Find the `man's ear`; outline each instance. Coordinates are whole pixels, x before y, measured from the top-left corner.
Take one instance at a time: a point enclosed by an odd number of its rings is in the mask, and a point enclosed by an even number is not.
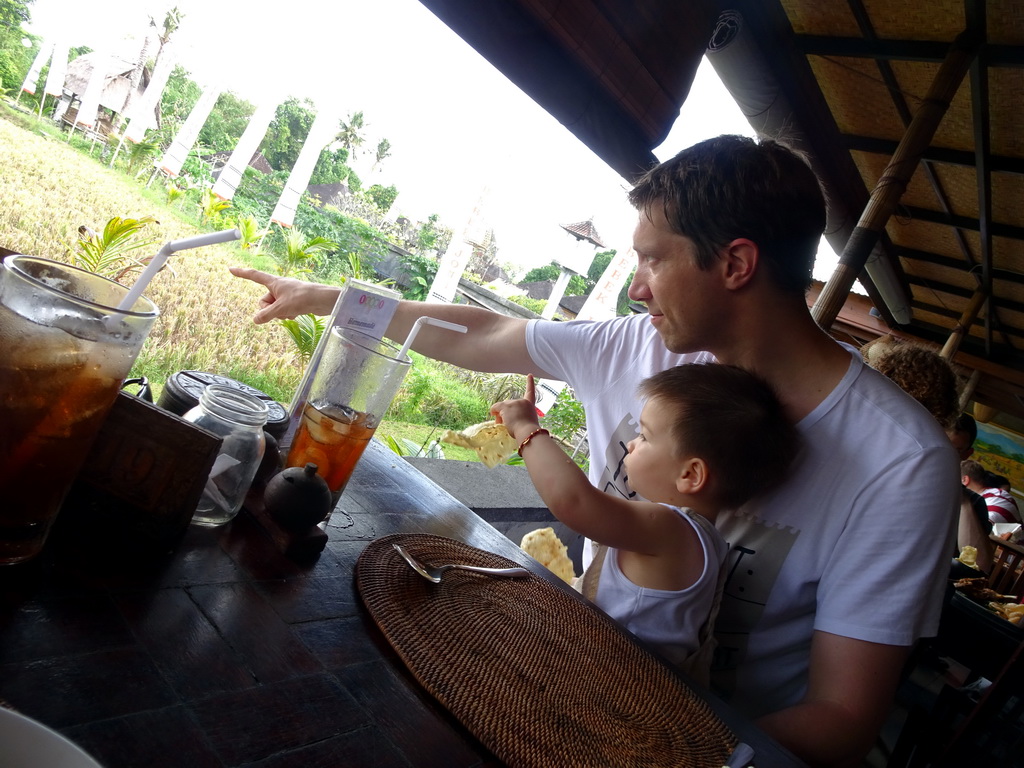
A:
[[[677,490],[683,494],[694,494],[705,488],[709,482],[708,469],[705,461],[697,457],[691,457],[682,461],[676,483]]]
[[[741,288],[750,282],[757,270],[759,262],[759,249],[756,243],[746,238],[737,238],[726,245],[720,253],[723,263],[726,286],[733,289]]]

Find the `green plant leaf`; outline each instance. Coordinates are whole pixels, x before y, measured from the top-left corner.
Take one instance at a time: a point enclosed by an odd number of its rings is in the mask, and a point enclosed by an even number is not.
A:
[[[311,314],[297,316],[295,319],[282,319],[278,322],[284,327],[297,349],[303,366],[307,364],[315,351],[326,326],[325,318]]]

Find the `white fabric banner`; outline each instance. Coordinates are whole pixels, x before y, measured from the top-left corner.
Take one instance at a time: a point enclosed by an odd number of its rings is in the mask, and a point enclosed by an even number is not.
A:
[[[578,314],[577,320],[599,320],[610,319],[616,315],[618,294],[629,276],[635,261],[635,252],[630,248],[623,252],[617,252],[612,259]],[[543,413],[547,413],[555,403],[558,395],[566,386],[565,382],[537,379],[536,384],[537,407]]]
[[[271,122],[276,114],[277,104],[263,102],[256,110],[231,154],[227,163],[222,169],[212,189],[213,194],[224,201],[232,199],[246,167],[261,143]]]
[[[58,97],[62,96],[68,62],[69,48],[67,42],[59,39],[55,44],[54,50],[46,80],[44,94],[54,95]]]
[[[271,221],[287,228],[292,226],[299,201],[308,184],[321,152],[332,140],[338,132],[339,117],[334,111],[326,112],[321,110],[317,114],[290,174],[283,191],[270,217]]]
[[[475,246],[481,244],[486,234],[486,230],[481,213],[489,191],[486,187],[481,193],[462,233],[458,240],[453,239],[440,261],[437,272],[431,285],[428,296],[429,301],[448,303],[452,302],[458,289],[459,281],[468,264]]]
[[[136,98],[126,117],[128,125],[123,134],[125,139],[138,143],[144,139],[146,131],[155,125],[155,109],[160,99],[175,65],[175,58],[171,43],[164,47],[151,79],[141,97]]]
[[[21,90],[30,94],[35,95],[35,91],[42,68],[48,59],[50,59],[55,46],[53,43],[43,43],[32,64],[26,76]]]
[[[106,76],[112,65],[111,59],[107,54],[96,52],[93,55],[93,65],[92,72],[84,93],[80,97],[80,104],[76,118],[76,127],[89,129],[95,126],[101,97],[106,83]]]
[[[209,87],[205,89],[172,142],[156,166],[173,178],[178,176],[185,161],[221,93],[221,89]]]
[[[626,280],[629,276],[636,258],[634,249],[630,248],[624,251],[617,252],[608,265],[578,314],[576,319],[587,320],[600,320],[612,318],[616,315],[618,296]]]

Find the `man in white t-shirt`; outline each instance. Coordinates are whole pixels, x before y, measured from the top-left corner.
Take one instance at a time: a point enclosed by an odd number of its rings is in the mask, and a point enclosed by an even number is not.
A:
[[[869,750],[890,709],[901,669],[915,640],[936,632],[958,508],[957,457],[932,415],[889,380],[864,365],[857,350],[839,345],[815,324],[805,303],[816,248],[825,224],[825,206],[817,180],[801,158],[775,142],[727,136],[701,142],[651,170],[629,194],[640,215],[633,239],[639,264],[628,294],[647,306],[649,314],[598,322],[523,321],[464,306],[402,303],[387,335],[403,340],[417,316],[425,313],[470,327],[463,339],[425,325],[415,345],[420,353],[475,370],[529,373],[570,383],[586,409],[591,453],[591,481],[604,491],[633,498],[622,462],[627,443],[636,436],[640,404],[636,385],[646,376],[674,365],[717,360],[753,370],[773,385],[805,440],[790,480],[766,497],[721,515],[717,525],[730,545],[729,574],[716,631],[720,651],[712,675],[716,690],[809,764],[853,765]],[[309,312],[330,313],[338,290],[235,268],[234,273],[268,286],[255,322]]]

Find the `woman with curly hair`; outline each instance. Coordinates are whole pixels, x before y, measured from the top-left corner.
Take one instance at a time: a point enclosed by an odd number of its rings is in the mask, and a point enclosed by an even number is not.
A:
[[[926,408],[946,431],[950,431],[961,414],[959,379],[951,364],[937,352],[923,345],[899,340],[891,336],[887,336],[865,345],[860,350],[868,364],[892,380]]]

